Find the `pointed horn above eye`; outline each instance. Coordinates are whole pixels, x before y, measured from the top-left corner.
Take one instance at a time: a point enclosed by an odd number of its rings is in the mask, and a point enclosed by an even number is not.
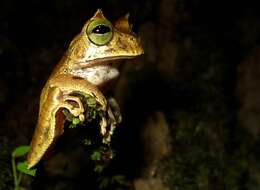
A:
[[[92,18],[97,18],[106,19],[101,9],[97,9],[97,10]]]
[[[129,23],[129,18],[130,14],[128,12],[126,15],[120,18],[114,23],[114,27],[121,31],[125,33],[129,33],[129,34],[133,33],[132,31],[132,27]]]

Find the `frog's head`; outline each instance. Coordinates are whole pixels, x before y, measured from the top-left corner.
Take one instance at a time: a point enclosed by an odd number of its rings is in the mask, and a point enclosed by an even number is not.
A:
[[[132,31],[128,21],[128,15],[123,17],[118,20],[113,24],[105,18],[101,10],[98,9],[94,16],[89,20],[85,24],[82,29],[81,33],[76,36],[71,43],[67,53],[67,57],[69,61],[67,63],[66,68],[70,68],[70,73],[76,76],[84,78],[88,81],[95,85],[99,86],[103,86],[112,79],[116,78],[119,74],[117,67],[118,65],[116,60],[126,59],[129,58],[133,58],[144,53],[144,52],[139,39]]]
[[[128,21],[128,15],[125,16],[116,21],[114,25],[108,20],[105,17],[100,9],[98,9],[94,16],[89,20],[85,24],[80,34],[76,36],[70,45],[68,53],[69,58],[71,59],[75,67],[88,67],[106,62],[111,60],[120,59],[132,58],[137,56],[143,54],[144,52],[139,39],[137,37],[132,31]]]

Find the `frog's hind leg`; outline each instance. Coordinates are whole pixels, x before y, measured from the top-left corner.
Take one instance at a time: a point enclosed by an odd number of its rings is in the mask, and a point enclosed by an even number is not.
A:
[[[64,120],[66,119],[60,119],[59,115],[61,110],[65,108],[69,110],[73,116],[78,117],[82,120],[84,120],[84,114],[83,116],[84,109],[82,104],[79,98],[72,96],[64,94],[58,87],[51,87],[47,96],[44,103],[42,104],[39,115],[37,126],[34,133],[31,143],[31,149],[27,157],[28,168],[30,168],[37,164],[49,148],[51,144],[53,144],[54,140],[58,137],[63,134]],[[74,105],[76,101],[78,105]],[[73,103],[69,101],[73,101]]]
[[[35,129],[33,137],[31,143],[31,149],[28,154],[27,159],[28,168],[32,167],[39,162],[42,157],[46,151],[52,143],[55,136],[56,118],[56,112],[58,111],[60,103],[60,98],[62,94],[60,90],[57,88],[52,87],[54,88],[49,88],[49,92],[45,99],[45,101],[41,106],[40,110],[36,129]]]

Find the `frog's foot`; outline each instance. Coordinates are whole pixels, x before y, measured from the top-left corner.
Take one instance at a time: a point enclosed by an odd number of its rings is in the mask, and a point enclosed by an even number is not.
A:
[[[82,103],[79,97],[68,95],[63,95],[63,106],[69,110],[71,114],[75,117],[79,117],[79,119],[82,123],[85,119],[84,112],[84,108]],[[72,102],[70,101],[78,103],[76,107],[75,104],[69,102]]]
[[[109,97],[111,98],[108,98],[109,109],[108,110],[109,118],[113,119],[111,120],[117,123],[118,124],[122,122],[122,117],[120,109],[120,107],[117,102],[113,97]]]
[[[122,118],[119,106],[114,98],[109,98],[108,101],[107,116],[109,118],[102,118],[100,122],[100,132],[103,137],[103,143],[108,144],[110,144],[111,140],[117,125],[122,122]]]
[[[105,135],[107,131],[106,129],[108,125],[107,120],[106,121],[105,117],[102,117],[100,121],[100,132],[102,136],[106,136]]]
[[[107,114],[108,114],[108,118],[102,117],[99,124],[100,126],[100,132],[102,136],[105,136],[109,135],[109,131],[107,130],[111,130],[109,128],[109,125],[111,129],[111,126],[115,126],[117,123],[117,122],[113,113],[110,107],[108,107]]]

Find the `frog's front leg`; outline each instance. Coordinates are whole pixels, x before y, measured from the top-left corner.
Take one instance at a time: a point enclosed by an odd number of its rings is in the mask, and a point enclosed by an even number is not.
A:
[[[79,119],[82,123],[85,119],[85,117],[83,113],[84,113],[84,107],[79,97],[74,96],[70,95],[63,95],[63,98],[64,102],[66,101],[72,101],[77,103],[78,104],[78,108],[76,107],[71,108],[71,104],[67,103],[67,102],[65,103],[68,104],[68,107],[66,107],[74,117],[79,117]]]
[[[31,144],[31,149],[28,155],[27,159],[28,167],[33,167],[41,159],[56,137],[62,134],[63,130],[63,123],[57,123],[57,113],[62,109],[68,109],[73,116],[78,117],[82,121],[84,121],[84,108],[81,101],[78,97],[72,96],[63,91],[58,87],[50,87],[48,90],[48,94],[45,100],[42,104],[39,115],[38,119],[37,126],[34,133]]]

